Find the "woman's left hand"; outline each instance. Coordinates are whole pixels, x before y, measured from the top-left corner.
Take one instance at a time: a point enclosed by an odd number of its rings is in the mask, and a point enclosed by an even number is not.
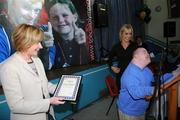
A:
[[[54,105],[58,105],[63,104],[66,102],[62,100],[64,99],[57,97],[51,97],[50,100],[50,104]]]

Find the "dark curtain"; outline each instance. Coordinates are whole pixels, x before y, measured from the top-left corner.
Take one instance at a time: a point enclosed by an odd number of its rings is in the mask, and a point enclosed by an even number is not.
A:
[[[106,3],[108,10],[108,25],[109,26],[105,27],[94,28],[94,41],[96,52],[97,60],[100,60],[108,55],[108,51],[110,51],[110,50],[115,43],[119,42],[119,35],[118,37],[119,30],[123,24],[127,24],[128,23],[132,24],[132,25],[134,29],[134,36],[139,35],[144,36],[144,23],[143,23],[138,19],[137,15],[140,8],[142,4],[142,0],[98,0],[94,2]]]

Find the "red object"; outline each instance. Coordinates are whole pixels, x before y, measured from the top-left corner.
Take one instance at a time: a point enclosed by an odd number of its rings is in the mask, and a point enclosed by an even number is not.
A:
[[[118,88],[116,82],[111,75],[108,75],[106,78],[106,84],[108,88],[109,94],[112,98],[113,96],[113,98],[106,113],[107,116],[113,103],[115,99],[118,95],[119,93]]]
[[[116,82],[111,75],[108,75],[106,78],[106,82],[109,92],[110,96],[112,97],[117,96],[119,91],[118,90],[118,86],[117,88]]]
[[[40,18],[38,22],[39,25],[46,24],[48,23],[48,18],[49,20],[47,12],[45,9],[45,7],[43,7],[40,13]]]

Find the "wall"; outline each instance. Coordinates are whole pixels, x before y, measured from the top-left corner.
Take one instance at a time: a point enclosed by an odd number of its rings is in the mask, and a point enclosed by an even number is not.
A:
[[[167,0],[144,0],[144,3],[148,5],[148,6],[151,10],[151,19],[150,23],[145,25],[146,32],[146,36],[147,35],[154,37],[154,38],[159,40],[163,42],[166,42],[166,38],[163,37],[163,23],[167,21],[176,21],[176,37],[173,37],[169,38],[169,41],[176,40],[180,40],[180,34],[177,33],[180,31],[180,18],[172,19],[168,18],[168,13]],[[159,12],[155,11],[155,9],[159,4],[161,8],[161,11]]]

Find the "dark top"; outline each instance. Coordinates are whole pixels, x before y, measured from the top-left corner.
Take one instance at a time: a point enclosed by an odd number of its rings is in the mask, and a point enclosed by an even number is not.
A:
[[[127,66],[130,62],[132,58],[133,52],[137,47],[138,47],[136,43],[133,42],[132,41],[126,49],[122,48],[124,47],[120,44],[122,43],[118,43],[114,45],[109,54],[109,58],[108,63],[109,67],[113,66],[112,61],[113,63],[114,58],[117,58],[118,65],[117,67],[121,68],[120,72],[120,76],[121,75]]]
[[[53,69],[64,67],[80,65],[87,64],[89,63],[89,57],[87,49],[86,44],[78,44],[74,39],[71,41],[63,41],[60,36],[57,32],[53,31],[54,39],[55,37],[54,41],[56,50],[55,59],[53,67]]]

